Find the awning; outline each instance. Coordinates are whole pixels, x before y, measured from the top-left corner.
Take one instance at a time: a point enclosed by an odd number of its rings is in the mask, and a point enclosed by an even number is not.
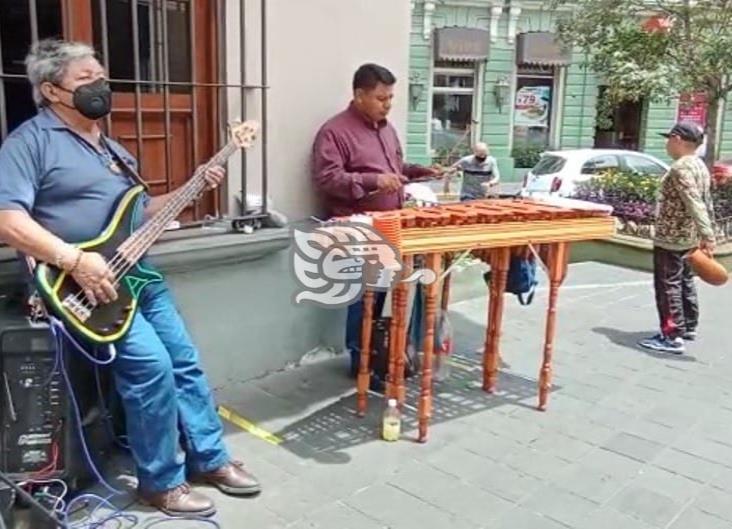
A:
[[[482,61],[488,58],[490,42],[490,38],[489,31],[476,28],[454,27],[435,29],[435,57],[439,60],[462,61]]]
[[[562,66],[571,64],[571,49],[564,49],[556,34],[551,32],[528,32],[517,35],[517,64],[533,64],[547,66]]]

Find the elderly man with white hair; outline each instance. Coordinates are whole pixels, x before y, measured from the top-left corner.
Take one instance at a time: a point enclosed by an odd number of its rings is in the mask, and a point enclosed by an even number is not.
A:
[[[472,155],[465,156],[455,163],[452,167],[462,170],[463,174],[463,180],[461,192],[461,200],[470,200],[484,197],[488,189],[497,186],[500,179],[500,174],[497,162],[494,156],[490,156],[488,145],[483,142],[478,142],[474,146]]]
[[[38,113],[14,130],[0,147],[0,239],[26,256],[55,265],[72,276],[94,302],[103,304],[117,298],[113,275],[103,255],[80,249],[76,244],[96,238],[106,225],[120,195],[142,182],[136,172],[137,161],[118,143],[104,135],[97,121],[111,112],[111,92],[104,69],[97,60],[93,49],[85,44],[48,39],[34,44],[25,61]],[[230,458],[222,439],[222,425],[215,410],[211,392],[199,362],[199,353],[189,335],[164,280],[147,286],[139,297],[139,307],[128,333],[116,345],[117,355],[110,367],[125,410],[129,443],[136,466],[141,499],[170,515],[212,515],[215,511],[212,499],[188,486],[189,478],[234,495],[256,494],[261,489],[257,480]],[[170,200],[171,194],[145,198],[145,209],[140,217],[150,217]],[[211,190],[226,176],[222,167],[210,168],[205,176]]]

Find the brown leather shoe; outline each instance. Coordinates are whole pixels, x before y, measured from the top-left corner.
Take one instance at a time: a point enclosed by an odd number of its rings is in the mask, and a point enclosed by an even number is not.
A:
[[[204,494],[192,490],[189,484],[185,483],[177,487],[166,491],[155,493],[145,493],[139,490],[138,493],[142,502],[158,509],[170,516],[198,516],[205,517],[213,515],[216,511],[214,502]]]
[[[261,486],[258,480],[251,474],[245,471],[241,462],[233,461],[213,471],[196,475],[191,478],[192,483],[203,483],[216,486],[222,493],[239,496],[245,496],[258,494],[261,490]]]

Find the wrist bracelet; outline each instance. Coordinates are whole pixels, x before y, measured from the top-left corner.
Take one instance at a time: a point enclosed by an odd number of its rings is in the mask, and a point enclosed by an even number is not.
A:
[[[74,263],[72,267],[66,272],[69,273],[73,273],[76,269],[80,263],[83,253],[83,251],[79,249]]]
[[[55,267],[63,271],[67,271],[67,264],[68,266],[67,257],[69,256],[69,252],[76,248],[70,245],[67,245],[68,251],[62,250],[55,254],[54,263]]]

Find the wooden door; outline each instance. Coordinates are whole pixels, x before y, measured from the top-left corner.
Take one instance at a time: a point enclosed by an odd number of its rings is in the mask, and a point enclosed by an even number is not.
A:
[[[63,9],[64,32],[67,38],[88,42],[94,45],[108,71],[113,90],[113,110],[106,122],[107,133],[126,147],[138,160],[141,174],[150,185],[153,194],[167,193],[183,184],[200,164],[205,163],[218,148],[219,87],[217,32],[218,4],[217,0],[64,0]],[[218,214],[219,196],[209,192],[202,202],[184,213],[182,221],[200,220],[205,214]]]

